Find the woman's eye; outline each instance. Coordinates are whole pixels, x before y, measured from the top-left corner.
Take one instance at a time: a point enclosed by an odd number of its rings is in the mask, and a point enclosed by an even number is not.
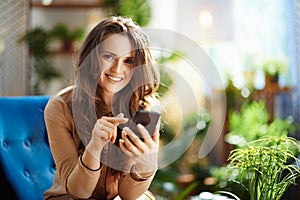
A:
[[[125,62],[127,64],[131,64],[129,65],[133,64],[133,59],[126,59]]]
[[[108,54],[104,54],[106,55],[103,55],[103,57],[105,60],[112,61],[113,60],[113,56]]]

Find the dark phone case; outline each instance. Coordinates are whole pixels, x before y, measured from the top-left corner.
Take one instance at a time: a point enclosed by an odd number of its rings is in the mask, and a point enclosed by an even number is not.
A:
[[[135,115],[133,120],[135,124],[139,124],[139,123],[143,125],[148,131],[150,135],[153,135],[160,116],[160,113],[152,111],[138,110]],[[139,135],[139,133],[136,129],[136,131],[133,131]]]

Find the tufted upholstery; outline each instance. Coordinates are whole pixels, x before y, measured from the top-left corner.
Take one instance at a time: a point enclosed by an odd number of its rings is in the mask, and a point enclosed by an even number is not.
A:
[[[44,108],[49,98],[48,96],[22,96],[18,97],[0,97],[0,164],[3,171],[17,198],[21,200],[39,200],[43,199],[43,194],[45,190],[51,186],[55,171],[53,159],[49,148],[44,120]]]

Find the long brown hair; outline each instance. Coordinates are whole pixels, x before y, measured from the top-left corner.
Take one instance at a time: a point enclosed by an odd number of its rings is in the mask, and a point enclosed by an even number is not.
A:
[[[143,109],[148,109],[151,105],[151,101],[148,100],[154,98],[158,87],[159,79],[159,73],[153,63],[153,60],[149,49],[148,48],[149,43],[148,38],[144,32],[129,18],[112,16],[105,19],[93,28],[85,40],[79,52],[79,55],[75,70],[74,79],[72,84],[75,85],[72,95],[69,100],[69,107],[71,108],[75,123],[80,123],[80,126],[76,125],[77,132],[81,138],[88,137],[87,141],[81,141],[86,145],[90,138],[93,127],[97,119],[105,115],[119,114],[116,112],[123,112],[126,117],[132,117],[136,110]],[[100,65],[98,57],[99,46],[110,34],[126,34],[132,43],[135,52],[134,61],[135,68],[138,67],[138,69],[133,75],[131,80],[127,86],[115,95],[113,106],[113,108],[106,106],[103,100],[102,91],[98,84],[101,72],[99,67]]]

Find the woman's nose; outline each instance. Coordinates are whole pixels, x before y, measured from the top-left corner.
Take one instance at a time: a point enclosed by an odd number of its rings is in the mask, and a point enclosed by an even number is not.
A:
[[[117,72],[122,72],[123,68],[122,62],[120,58],[116,59],[115,60],[111,68],[112,68],[112,71]]]

